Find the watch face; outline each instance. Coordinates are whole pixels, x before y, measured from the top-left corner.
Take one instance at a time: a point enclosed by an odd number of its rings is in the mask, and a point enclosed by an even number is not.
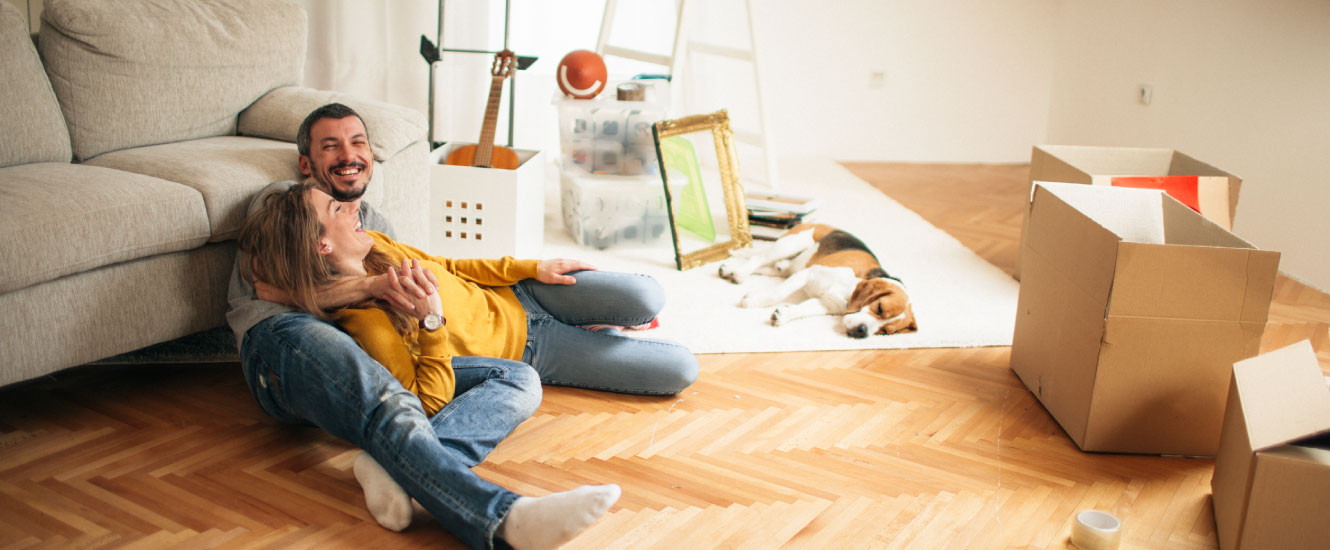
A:
[[[431,313],[427,315],[424,321],[424,327],[428,330],[432,331],[438,329],[443,323],[443,319],[440,315]]]

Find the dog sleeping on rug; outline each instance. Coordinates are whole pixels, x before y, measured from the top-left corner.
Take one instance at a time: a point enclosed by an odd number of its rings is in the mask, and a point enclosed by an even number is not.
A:
[[[842,324],[848,336],[862,339],[871,334],[893,334],[918,330],[908,295],[901,281],[884,272],[876,257],[860,239],[846,232],[824,224],[800,224],[769,245],[734,251],[734,255],[719,266],[719,276],[735,284],[741,284],[753,273],[773,274],[786,279],[771,290],[750,292],[741,299],[740,307],[775,307],[769,322],[778,326],[797,319],[826,315],[842,315]]]

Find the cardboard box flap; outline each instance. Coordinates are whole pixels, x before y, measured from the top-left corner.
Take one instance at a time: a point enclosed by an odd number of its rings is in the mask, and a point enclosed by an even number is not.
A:
[[[1250,492],[1250,476],[1254,460],[1254,455],[1250,445],[1247,429],[1239,404],[1238,389],[1230,370],[1231,378],[1227,394],[1220,439],[1211,480],[1213,506],[1220,547],[1226,549],[1236,548],[1237,543]]]
[[[1048,181],[1083,184],[1087,185],[1091,183],[1090,175],[1058,156],[1055,152],[1064,148],[1059,146],[1046,146],[1035,146],[1032,151],[1030,174],[1039,176],[1038,180],[1031,178],[1030,183],[1030,192],[1033,193],[1035,181]]]
[[[1240,179],[1236,176],[1207,163],[1203,162],[1183,153],[1174,151],[1171,157],[1167,174],[1174,175],[1218,176]]]
[[[1227,205],[1229,210],[1228,215],[1229,220],[1235,219],[1242,181],[1241,177],[1220,169],[1179,152],[1175,152],[1169,168],[1169,174],[1179,174],[1226,177],[1228,181],[1227,187],[1228,195]]]
[[[1164,221],[1165,243],[1172,244],[1206,246],[1219,246],[1231,248],[1240,248],[1255,249],[1256,247],[1209,219],[1205,217],[1173,198],[1165,194],[1161,206]]]
[[[1121,238],[1078,211],[1076,207],[1063,200],[1061,192],[1066,192],[1071,196],[1079,196],[1078,191],[1092,188],[1088,186],[1057,183],[1036,182],[1035,196],[1030,205],[1027,220],[1026,235],[1023,239],[1022,254],[1031,252],[1046,258],[1055,258],[1079,288],[1102,308],[1106,308],[1116,260],[1116,247]]]
[[[1037,182],[1036,185],[1043,185],[1063,201],[1123,241],[1156,244],[1164,244],[1166,235],[1161,200],[1165,196],[1160,190],[1117,188],[1056,183]]]
[[[1316,356],[1309,342],[1304,340],[1291,346],[1235,363],[1233,381],[1251,450],[1259,451],[1309,437],[1330,432],[1330,390],[1322,376]]]
[[[1042,145],[1035,147],[1064,160],[1070,165],[1089,175],[1104,175],[1139,176],[1168,175],[1174,160],[1174,153],[1172,149],[1081,146]]]

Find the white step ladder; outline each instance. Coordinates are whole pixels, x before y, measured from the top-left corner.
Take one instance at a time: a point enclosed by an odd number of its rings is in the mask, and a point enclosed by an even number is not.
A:
[[[669,55],[618,46],[610,44],[618,0],[607,0],[595,51],[603,57],[618,57],[668,67],[671,78],[671,87],[675,89],[695,89],[702,84],[692,75],[692,56],[697,54],[721,57],[748,64],[752,70],[754,95],[751,99],[756,110],[756,129],[733,127],[734,112],[730,111],[735,142],[756,148],[764,163],[765,174],[752,176],[752,170],[745,171],[740,166],[740,180],[773,189],[777,184],[776,160],[771,150],[767,132],[769,125],[763,105],[756,50],[756,42],[753,30],[751,0],[742,0],[746,17],[749,45],[747,50],[688,39],[686,30],[689,13],[687,0],[676,0],[676,24],[672,49]],[[688,109],[687,101],[688,94],[683,94],[684,108]],[[744,101],[750,98],[734,98],[733,101]],[[702,114],[689,112],[683,114]]]

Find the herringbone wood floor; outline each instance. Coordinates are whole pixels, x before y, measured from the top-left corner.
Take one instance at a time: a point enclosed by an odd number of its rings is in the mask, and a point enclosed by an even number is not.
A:
[[[1072,514],[1087,507],[1108,510],[1124,520],[1124,548],[1215,548],[1216,544],[1209,494],[1210,460],[1080,453],[1008,368],[1009,348],[704,355],[698,384],[674,398],[641,398],[548,387],[543,407],[478,468],[481,475],[525,494],[542,494],[586,483],[620,483],[623,500],[569,548],[674,549],[711,548],[1065,548]],[[277,425],[254,406],[235,365],[83,367],[0,391],[0,548],[460,548],[459,543],[423,514],[402,535],[383,531],[367,516],[349,468],[356,451],[314,429]],[[1026,166],[851,164],[850,168],[1005,270],[1014,266]],[[1281,277],[1264,348],[1312,337],[1325,367],[1329,363],[1330,297]]]

